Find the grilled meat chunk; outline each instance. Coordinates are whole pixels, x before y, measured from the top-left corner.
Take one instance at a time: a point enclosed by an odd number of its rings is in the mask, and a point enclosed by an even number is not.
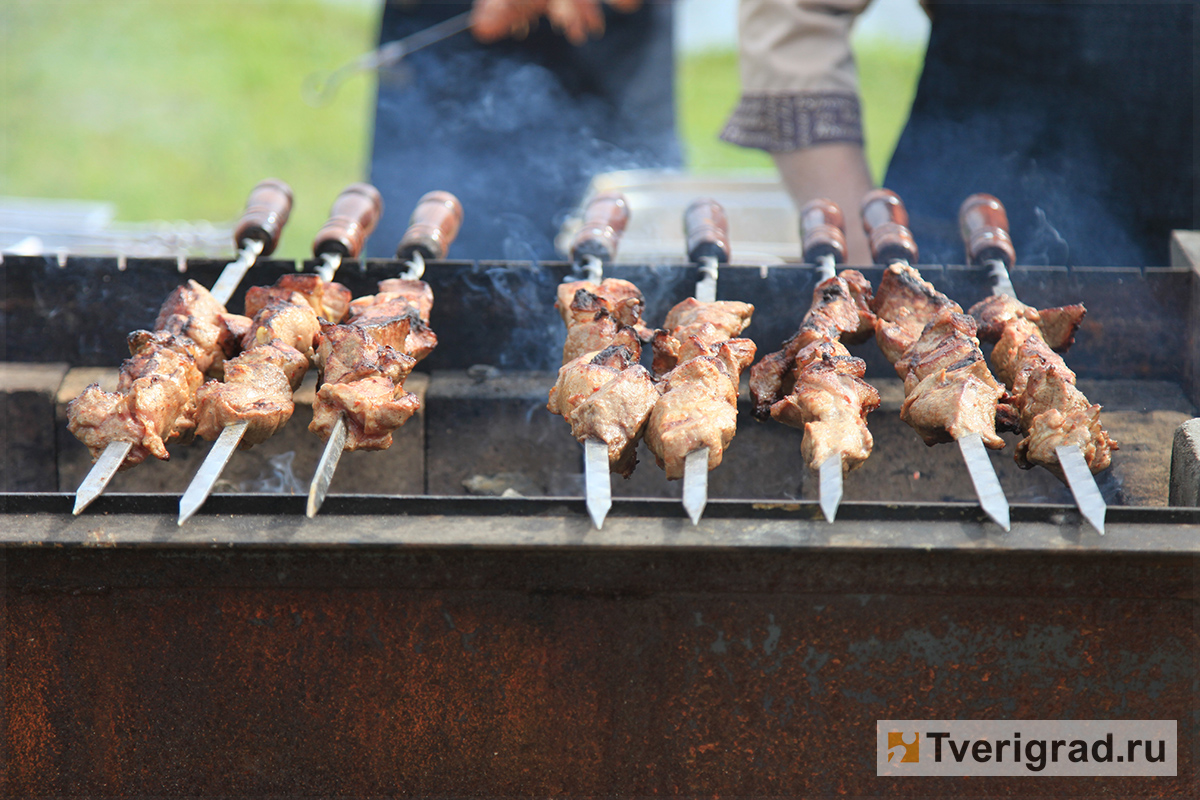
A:
[[[959,306],[922,279],[918,271],[909,265],[892,264],[885,272],[871,306],[877,315],[876,337],[881,349],[905,382],[905,400],[900,417],[916,430],[927,445],[957,440],[969,434],[979,434],[985,445],[993,449],[1003,449],[1004,441],[996,434],[996,421],[1004,391],[987,368],[979,347],[974,319],[963,314]]]
[[[394,432],[419,409],[419,397],[404,390],[403,385],[414,365],[436,347],[437,339],[426,323],[432,304],[432,292],[425,282],[397,279],[380,282],[378,294],[356,299],[350,304],[350,318],[344,325],[322,324],[316,358],[322,370],[322,383],[314,403],[314,418],[309,430],[327,440],[340,417],[345,419],[347,428],[346,450],[381,450],[391,446]]]
[[[348,312],[351,296],[350,290],[340,283],[323,281],[319,275],[308,273],[295,273],[281,276],[272,287],[254,286],[247,290],[245,300],[245,314],[253,318],[266,306],[279,301],[290,301],[293,293],[299,293],[318,316],[335,323],[343,320]]]
[[[249,423],[238,447],[245,449],[266,440],[286,424],[294,412],[293,393],[302,380],[313,354],[312,346],[320,327],[319,318],[306,297],[297,291],[281,299],[277,297],[258,309],[244,340],[248,346],[241,354],[225,363],[224,380],[206,382],[196,394],[196,435],[207,440],[215,440],[227,426],[239,422]]]
[[[995,295],[978,303],[970,309],[970,313],[978,322],[980,340],[996,343],[1002,336],[1005,328],[1009,323],[1022,319],[1037,325],[1042,339],[1052,350],[1060,352],[1069,348],[1086,312],[1085,306],[1078,304],[1037,310],[1007,295]]]
[[[1064,348],[1070,344],[1084,311],[1081,305],[1036,311],[1009,297],[991,297],[973,306],[970,312],[996,342],[992,355],[992,364],[1007,386],[1011,404],[1020,428],[1027,437],[1017,444],[1015,459],[1022,468],[1045,467],[1062,480],[1064,476],[1054,448],[1059,445],[1078,445],[1093,474],[1111,465],[1111,453],[1120,447],[1105,431],[1099,419],[1100,406],[1092,404],[1075,386],[1076,377],[1053,347]]]
[[[753,413],[756,419],[764,420],[770,417],[772,405],[793,391],[796,373],[792,369],[798,353],[815,342],[832,342],[844,339],[851,342],[861,341],[863,327],[870,326],[874,331],[875,315],[866,307],[871,297],[869,284],[861,274],[854,270],[844,270],[840,275],[821,282],[815,287],[813,301],[796,334],[783,344],[783,349],[767,355],[752,368],[749,380]]]
[[[572,308],[580,290],[595,298],[596,310],[602,308],[621,325],[634,328],[641,333],[645,331],[642,319],[645,304],[641,291],[631,282],[619,279],[608,278],[597,284],[587,281],[573,281],[560,284],[557,289],[557,297],[555,305],[568,328],[572,325],[572,321],[575,317]],[[647,341],[647,337],[641,337],[641,341]]]
[[[769,407],[771,417],[784,424],[803,430],[802,455],[810,469],[816,470],[831,456],[841,456],[843,471],[851,471],[866,461],[873,449],[873,438],[865,422],[866,415],[878,408],[881,400],[877,391],[862,379],[866,369],[865,361],[850,355],[839,341],[817,340],[797,353],[792,370],[794,374],[792,391]]]
[[[816,471],[830,456],[840,456],[843,471],[851,471],[865,462],[873,447],[873,438],[866,424],[866,416],[880,404],[878,392],[863,380],[865,362],[850,355],[841,341],[861,342],[872,333],[877,319],[869,307],[872,299],[870,283],[856,270],[845,270],[838,275],[820,282],[815,288],[812,304],[795,335],[785,342],[782,350],[767,355],[751,368],[750,385],[753,415],[760,420],[770,418],[804,431],[802,454],[809,469]]]
[[[669,480],[682,479],[687,454],[708,447],[708,470],[718,466],[736,431],[738,385],[741,371],[753,361],[756,349],[752,340],[736,338],[750,323],[754,309],[752,305],[734,301],[702,302],[689,297],[668,311],[663,329],[655,332],[653,365],[662,395],[654,405],[645,434],[647,445]]]
[[[610,469],[628,478],[636,464],[636,445],[642,435],[659,393],[648,371],[638,363],[641,350],[635,344],[633,348],[625,345],[614,345],[597,352],[583,354],[560,368],[555,386],[551,389],[547,406],[551,412],[562,416],[570,423],[573,436],[582,443],[590,438],[604,442],[608,446]]]
[[[706,346],[705,354],[692,356],[661,377],[659,388],[662,394],[653,407],[645,433],[646,443],[669,480],[682,479],[687,454],[704,447],[708,447],[708,469],[712,470],[722,462],[723,454],[736,432],[738,386],[741,371],[753,361],[756,346],[749,339],[732,339]],[[691,335],[692,349],[699,352],[702,341]],[[716,351],[715,355],[706,354],[709,347]]]
[[[193,405],[193,396],[203,379],[194,356],[197,348],[190,339],[162,332],[136,331],[128,336],[132,356],[121,367],[117,393],[103,392],[97,384],[90,385],[68,405],[69,430],[88,447],[94,460],[113,442],[129,442],[134,445],[120,469],[127,469],[140,463],[150,454],[164,461],[170,458],[164,444],[175,439],[189,436],[193,425],[190,416]]]
[[[196,344],[195,356],[196,366],[202,373],[219,372],[223,360],[235,355],[240,345],[236,326],[241,318],[236,315],[229,315],[224,307],[202,286],[192,279],[187,284],[176,288],[168,297],[162,306],[154,325],[154,330],[187,337]]]

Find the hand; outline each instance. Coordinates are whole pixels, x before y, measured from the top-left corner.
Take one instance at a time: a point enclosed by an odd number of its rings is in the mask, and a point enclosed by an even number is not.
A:
[[[472,11],[472,30],[476,38],[485,44],[508,38],[523,39],[542,16],[547,17],[555,30],[561,33],[574,45],[582,45],[592,38],[600,38],[604,32],[604,18],[600,0],[475,0]],[[619,11],[627,13],[638,10],[642,0],[603,0]]]

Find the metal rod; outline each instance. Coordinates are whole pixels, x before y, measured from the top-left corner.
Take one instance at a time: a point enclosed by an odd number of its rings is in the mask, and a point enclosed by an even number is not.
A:
[[[224,428],[180,500],[178,525],[182,525],[199,510],[211,493],[215,484],[243,437],[248,427],[248,421],[240,421],[229,425]]]
[[[686,454],[684,464],[683,487],[683,505],[694,525],[698,525],[708,499],[708,463],[710,450],[707,446]]]
[[[1010,508],[980,435],[974,432],[957,440],[964,460],[982,508],[988,516],[1007,532],[1010,528]]]
[[[586,255],[581,266],[587,280],[593,283],[601,283],[603,275],[603,262],[598,256],[592,255]]]
[[[715,302],[717,294],[717,284],[719,264],[715,256],[707,256],[702,258],[699,265],[700,279],[696,285],[694,297],[701,302]]]
[[[422,252],[414,249],[410,261],[406,262],[408,267],[400,277],[406,280],[418,280],[422,278],[425,271],[426,265]]]
[[[247,239],[242,242],[242,247],[235,260],[226,265],[210,291],[211,295],[222,305],[227,304],[248,270],[252,267],[264,248],[264,242],[257,239]]]
[[[376,70],[396,64],[408,55],[463,31],[470,27],[472,13],[468,11],[445,20],[401,39],[383,45],[377,49],[362,55],[326,74],[314,73],[307,77],[302,86],[302,94],[308,104],[319,107],[328,104],[342,84],[358,73]]]
[[[314,518],[323,504],[345,446],[347,435],[347,426],[344,414],[339,417],[332,430],[310,485],[306,512],[307,518]]]
[[[612,504],[611,491],[611,480],[609,469],[608,447],[606,443],[597,439],[587,439],[584,444],[585,450],[585,494],[587,509],[596,528],[602,529],[603,523]]]
[[[77,490],[73,514],[78,515],[103,493],[106,487],[123,463],[132,448],[133,442],[113,442],[108,444],[102,454],[93,465],[88,474]]]
[[[819,257],[818,261],[817,278],[818,283],[836,275],[836,261],[834,255],[828,253]]]
[[[320,277],[323,282],[328,283],[332,281],[334,276],[341,265],[342,261],[342,254],[335,252],[326,252],[321,255],[324,263],[316,267],[316,272]]]
[[[1105,533],[1105,521],[1107,505],[1103,498],[1093,475],[1079,447],[1074,445],[1056,447],[1055,451],[1067,482],[1082,516],[1103,536]]]
[[[826,458],[819,467],[819,503],[827,522],[833,523],[843,496],[843,461],[841,453],[837,453]]]
[[[1066,480],[1081,513],[1096,530],[1103,534],[1107,505],[1079,447],[1075,445],[1060,445],[1055,451]],[[992,295],[1002,295],[1018,299],[1012,284],[1008,270],[1002,260],[992,259],[985,262],[993,281]]]

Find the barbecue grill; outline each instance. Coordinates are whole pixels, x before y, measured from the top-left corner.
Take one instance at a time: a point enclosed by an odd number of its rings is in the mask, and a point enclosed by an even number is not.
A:
[[[956,794],[957,787],[929,780],[874,777],[875,719],[937,718],[1179,719],[1179,777],[1156,780],[1159,795],[1190,796],[1196,753],[1196,556],[1200,549],[1200,509],[1168,507],[1172,437],[1200,404],[1200,274],[1193,263],[1154,269],[1016,267],[1010,277],[1021,299],[1035,308],[1081,301],[1089,311],[1067,360],[1122,448],[1098,483],[1110,507],[1105,538],[1083,523],[1066,488],[1043,470],[1019,471],[1008,449],[990,455],[1013,511],[1010,534],[987,519],[955,451],[926,447],[898,417],[903,387],[873,342],[855,348],[884,403],[869,419],[876,450],[863,468],[847,476],[837,522],[826,523],[800,455],[800,431],[751,421],[744,389],[737,436],[709,481],[709,507],[695,528],[643,445],[632,479],[613,479],[614,506],[602,532],[593,529],[584,506],[581,447],[545,408],[565,334],[552,302],[570,263],[444,261],[427,265],[439,345],[408,389],[423,395],[423,407],[384,453],[348,453],[319,516],[306,519],[304,491],[322,444],[306,430],[313,386],[302,387],[295,418],[279,436],[233,459],[216,493],[184,529],[175,525],[178,498],[210,445],[172,448],[172,460],[123,472],[82,516],[71,517],[72,493],[91,463],[86,449],[65,431],[64,405],[89,381],[113,379],[128,330],[150,325],[163,298],[186,277],[211,286],[224,261],[4,256],[5,508],[8,787],[13,791],[252,794],[286,791],[425,794],[884,793]],[[810,265],[722,264],[717,296],[755,305],[749,336],[764,354],[794,333],[816,282]],[[646,295],[645,319],[658,322],[700,279],[696,265],[615,263],[604,275],[633,281]],[[991,292],[986,268],[922,264],[922,275],[965,308]],[[336,277],[358,297],[404,269],[396,260],[344,261]],[[228,306],[239,311],[246,286],[269,284],[298,265],[261,258]],[[1028,791],[1019,779],[982,778],[971,785],[979,794]],[[1104,794],[1142,792],[1136,778],[1105,781]],[[1045,791],[1081,793],[1094,785],[1067,781]],[[882,267],[861,271],[877,286]]]

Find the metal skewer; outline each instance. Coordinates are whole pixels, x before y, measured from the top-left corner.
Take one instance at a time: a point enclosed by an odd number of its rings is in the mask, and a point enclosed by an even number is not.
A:
[[[398,277],[405,280],[420,280],[426,270],[426,259],[443,260],[461,225],[463,213],[461,205],[455,197],[447,192],[434,191],[426,194],[419,201],[410,218],[408,227],[397,248],[397,258],[406,264],[407,269]],[[348,433],[346,415],[342,413],[334,425],[310,484],[306,509],[307,518],[314,518],[323,504],[345,447]]]
[[[959,220],[969,263],[981,263],[988,268],[992,283],[992,296],[1007,296],[1019,301],[1008,270],[1015,262],[1015,254],[1009,234],[1007,214],[1001,202],[991,195],[977,194],[967,198],[960,209]],[[1107,506],[1090,469],[1079,447],[1075,445],[1056,446],[1056,455],[1081,515],[1103,536]]]
[[[235,259],[226,265],[209,293],[223,306],[228,303],[241,281],[260,255],[270,255],[274,250],[290,213],[293,198],[291,188],[285,183],[275,179],[266,179],[255,186],[248,198],[247,203],[234,234],[235,245],[240,249]],[[78,515],[102,494],[132,450],[133,442],[111,442],[96,461],[77,490],[73,514]]]
[[[836,276],[836,266],[845,260],[844,219],[840,209],[831,201],[821,198],[807,202],[800,211],[802,253],[806,260],[817,267],[815,278],[817,284]],[[829,523],[834,522],[844,494],[844,461],[841,452],[828,456],[819,466],[818,498],[821,511]]]
[[[388,43],[349,62],[326,74],[318,73],[309,74],[302,85],[302,94],[306,102],[315,107],[323,106],[329,103],[338,90],[348,79],[361,72],[371,71],[396,64],[408,55],[466,30],[471,25],[471,11],[450,18],[398,40]]]
[[[604,265],[612,262],[615,258],[620,237],[628,222],[629,215],[628,204],[624,196],[615,192],[606,192],[593,197],[586,206],[581,226],[572,237],[568,250],[571,259],[586,280],[596,285],[602,282]],[[585,500],[589,515],[597,529],[601,529],[611,505],[611,479],[608,456],[608,444],[598,439],[587,439],[584,443],[584,464]],[[577,273],[564,278],[564,283],[579,280]]]
[[[316,270],[324,282],[329,283],[345,256],[357,258],[382,214],[383,206],[381,194],[372,185],[359,183],[346,188],[333,202],[329,218],[319,231],[313,243],[314,256],[325,260]],[[182,525],[203,506],[233,453],[241,443],[249,426],[248,421],[241,421],[225,426],[180,500],[178,525]]]
[[[728,221],[724,209],[717,201],[710,199],[699,199],[690,204],[684,215],[684,232],[689,261],[697,264],[700,277],[695,288],[694,297],[697,301],[707,303],[716,302],[719,263],[728,263],[730,256]],[[693,524],[698,525],[708,499],[709,448],[705,446],[687,454],[684,461],[682,502]]]
[[[862,215],[875,263],[886,264],[896,263],[910,267],[916,262],[917,251],[915,242],[907,227],[908,216],[898,196],[887,190],[873,190],[864,200]],[[981,437],[976,434],[957,438],[957,442],[981,507],[990,518],[1006,531],[1010,531],[1010,508]]]

